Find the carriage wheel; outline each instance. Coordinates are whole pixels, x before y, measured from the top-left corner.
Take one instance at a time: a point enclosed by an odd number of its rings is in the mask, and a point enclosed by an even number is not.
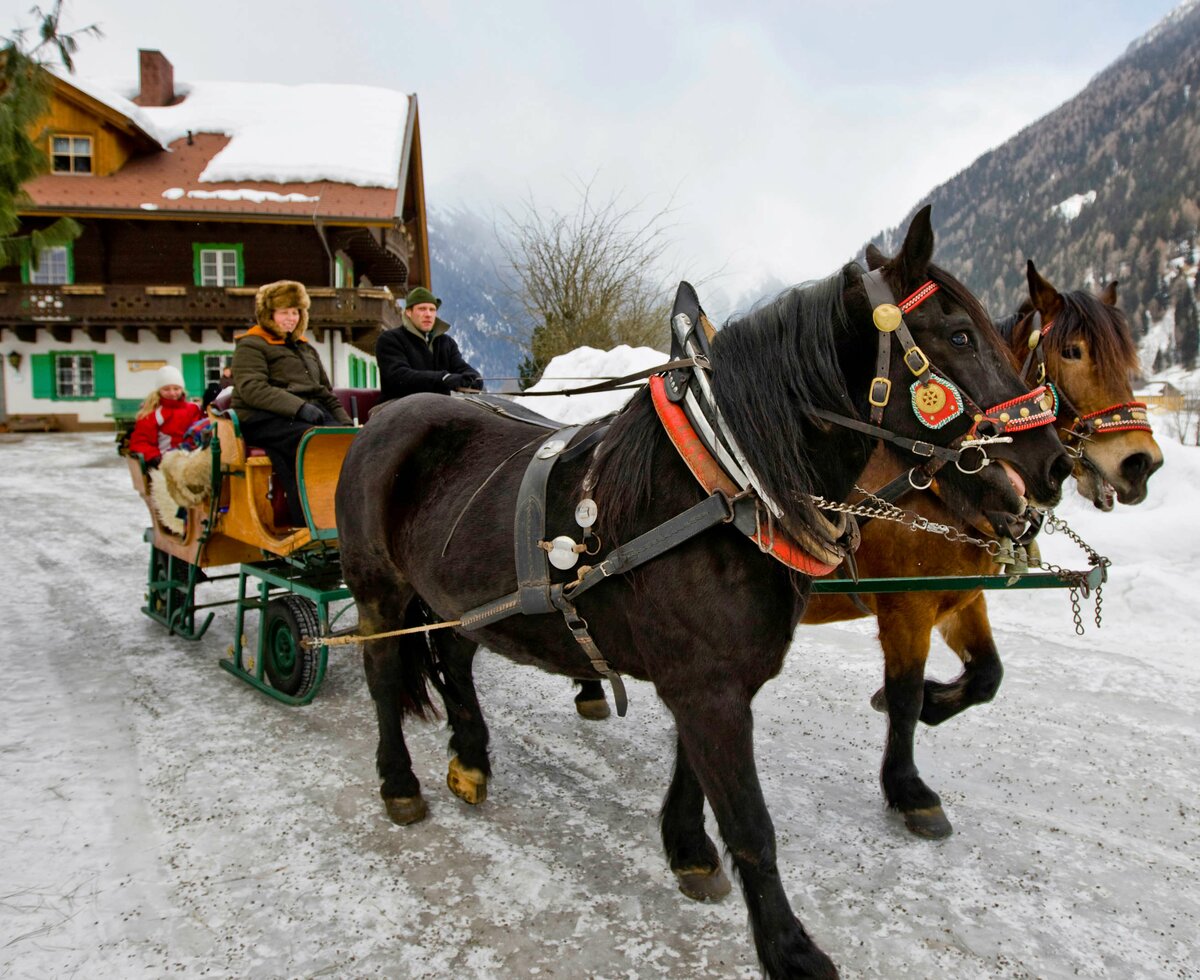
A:
[[[302,641],[320,636],[320,628],[315,603],[292,593],[272,600],[267,605],[264,618],[264,670],[272,687],[284,694],[302,697],[310,691],[317,675],[319,652],[318,647],[306,646]]]
[[[165,619],[169,608],[176,623],[181,621],[188,603],[187,591],[176,588],[169,589],[148,589],[148,604],[153,611]],[[164,583],[170,580],[172,571],[178,572],[176,565],[185,566],[183,562],[177,559],[173,562],[170,554],[152,546],[150,562],[150,583]]]

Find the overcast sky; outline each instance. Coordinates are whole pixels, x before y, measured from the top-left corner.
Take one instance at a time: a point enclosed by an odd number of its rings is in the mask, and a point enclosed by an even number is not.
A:
[[[736,295],[770,278],[790,282],[826,275],[878,230],[896,224],[921,196],[1068,98],[1178,4],[1176,0],[1010,0],[1002,4],[809,0],[778,2],[691,0],[591,3],[318,0],[67,0],[66,26],[98,23],[106,36],[82,41],[77,63],[81,75],[135,79],[138,47],[160,49],[174,65],[177,79],[375,84],[418,94],[427,198],[433,207],[464,205],[487,212],[517,208],[531,196],[542,207],[571,208],[583,183],[653,211],[673,202],[677,273],[699,279],[720,272],[712,286]],[[31,21],[29,0],[0,0],[0,32]]]

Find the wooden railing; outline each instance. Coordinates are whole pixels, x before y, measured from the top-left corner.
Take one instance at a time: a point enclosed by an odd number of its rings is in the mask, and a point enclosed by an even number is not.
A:
[[[157,335],[168,335],[172,329],[183,329],[198,340],[202,329],[216,329],[226,336],[253,324],[255,287],[219,287],[87,284],[57,285],[0,284],[0,330],[11,329],[21,340],[32,341],[40,330],[48,330],[60,340],[74,329],[85,329],[94,340],[111,328],[130,338],[140,329],[153,329]],[[310,288],[312,304],[309,313],[310,328],[318,335],[328,329],[340,330],[353,337],[399,325],[401,315],[391,292],[384,289],[356,289]]]

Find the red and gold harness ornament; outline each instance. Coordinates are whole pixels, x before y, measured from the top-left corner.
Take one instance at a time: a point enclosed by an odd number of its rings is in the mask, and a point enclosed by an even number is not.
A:
[[[1051,424],[1056,418],[1058,401],[1056,392],[1043,383],[1026,394],[984,410],[975,410],[974,423],[967,437],[975,437],[979,426],[986,421],[995,435],[1016,432]],[[939,429],[962,414],[969,401],[951,381],[929,371],[929,363],[922,353],[924,371],[909,368],[919,375],[910,388],[912,410],[920,422],[931,429]],[[893,330],[901,318],[894,313],[897,308],[900,314],[909,313],[940,289],[936,283],[927,281],[889,311],[879,314],[884,308],[876,308],[876,322],[881,330]]]
[[[670,401],[666,396],[664,377],[655,375],[648,380],[655,409],[666,432],[683,460],[705,491],[710,494],[719,489],[731,498],[741,492],[715,460],[694,429],[681,406]],[[760,548],[789,567],[813,577],[825,576],[838,568],[838,562],[828,563],[813,556],[777,527],[771,531],[761,530],[749,536]]]

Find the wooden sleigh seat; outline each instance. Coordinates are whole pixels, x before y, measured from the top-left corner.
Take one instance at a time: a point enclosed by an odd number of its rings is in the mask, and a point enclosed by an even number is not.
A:
[[[147,474],[141,460],[132,456],[129,464],[135,488],[143,496],[152,515],[154,546],[200,567],[256,561],[266,554],[285,556],[311,546],[336,547],[335,495],[342,462],[357,429],[353,427],[317,427],[306,434],[298,450],[296,472],[305,526],[293,527],[270,460],[263,449],[247,445],[242,436],[236,413],[229,405],[233,389],[227,388],[215,399],[209,413],[215,433],[209,451],[220,453],[213,491],[219,499],[213,512],[208,504],[189,508],[182,537],[163,526],[150,500]],[[375,389],[335,389],[335,393],[351,416],[363,419],[380,395]]]

